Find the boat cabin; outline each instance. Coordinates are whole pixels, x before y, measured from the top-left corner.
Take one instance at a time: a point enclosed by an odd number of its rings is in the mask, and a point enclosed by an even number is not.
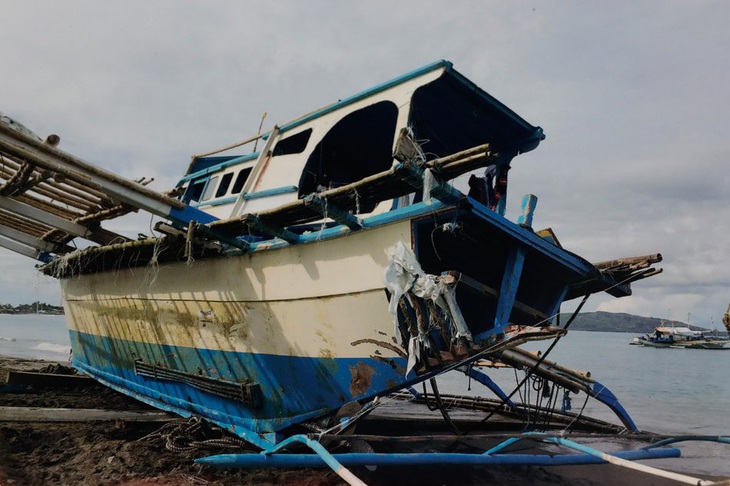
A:
[[[182,201],[222,220],[279,206],[321,191],[344,186],[385,171],[405,158],[435,159],[488,143],[492,152],[500,154],[493,170],[495,186],[501,181],[505,187],[497,187],[497,194],[506,191],[506,173],[513,156],[534,149],[544,137],[542,129],[531,125],[455,71],[448,61],[440,61],[296,119],[250,140],[255,145],[251,153],[243,155],[222,155],[218,153],[195,157],[178,185]],[[353,213],[360,215],[381,213],[419,201],[422,195],[415,190],[410,196],[377,202],[370,200],[358,206]],[[490,205],[503,214],[505,198],[493,199]]]

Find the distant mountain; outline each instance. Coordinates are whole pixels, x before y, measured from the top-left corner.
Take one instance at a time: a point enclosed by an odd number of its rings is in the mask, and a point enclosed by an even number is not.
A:
[[[691,325],[678,321],[671,321],[664,319],[652,317],[644,317],[622,313],[596,312],[587,312],[579,314],[570,326],[569,330],[616,332],[626,332],[642,334],[653,331],[654,328],[662,325],[680,327],[689,327],[694,330],[708,330],[703,328]],[[560,314],[560,323],[561,327],[567,323],[571,314]]]

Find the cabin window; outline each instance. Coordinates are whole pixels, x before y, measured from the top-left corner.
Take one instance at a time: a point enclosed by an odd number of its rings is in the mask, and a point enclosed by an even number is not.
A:
[[[383,101],[349,114],[336,123],[315,147],[308,159],[299,183],[299,198],[329,188],[339,187],[360,180],[366,177],[389,169],[392,164],[392,149],[398,113],[398,108],[393,102]],[[360,213],[370,212],[376,207],[375,203],[360,207]]]
[[[211,177],[201,198],[201,201],[206,201],[212,197],[217,183],[219,178],[218,176],[214,176],[216,177]]]
[[[273,150],[273,156],[302,153],[306,147],[312,132],[311,128],[302,132],[292,135],[277,142]]]
[[[234,183],[232,190],[232,194],[239,194],[242,190],[244,186],[246,181],[253,168],[249,167],[247,168],[241,169]]]
[[[202,179],[191,183],[188,187],[182,200],[187,203],[199,201],[202,195],[203,191],[205,187],[206,180]]]
[[[221,182],[215,194],[216,198],[220,197],[226,194],[230,185],[231,181],[233,177],[233,172],[227,173],[222,176]]]

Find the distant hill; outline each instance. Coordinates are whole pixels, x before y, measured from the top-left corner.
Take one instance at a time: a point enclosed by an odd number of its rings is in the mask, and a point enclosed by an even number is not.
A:
[[[596,312],[586,312],[578,315],[570,327],[571,330],[612,332],[626,332],[642,334],[653,331],[654,328],[663,325],[681,327],[689,327],[694,330],[708,330],[703,328],[691,325],[678,321],[671,321],[664,319],[652,317],[644,317],[622,313]],[[570,314],[560,314],[560,326],[565,325],[570,317]]]

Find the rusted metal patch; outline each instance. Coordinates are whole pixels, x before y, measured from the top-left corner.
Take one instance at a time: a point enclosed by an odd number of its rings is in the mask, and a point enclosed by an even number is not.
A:
[[[373,367],[362,362],[358,362],[356,366],[349,366],[351,378],[350,389],[351,396],[355,397],[364,395],[371,386],[372,378],[375,371]]]

